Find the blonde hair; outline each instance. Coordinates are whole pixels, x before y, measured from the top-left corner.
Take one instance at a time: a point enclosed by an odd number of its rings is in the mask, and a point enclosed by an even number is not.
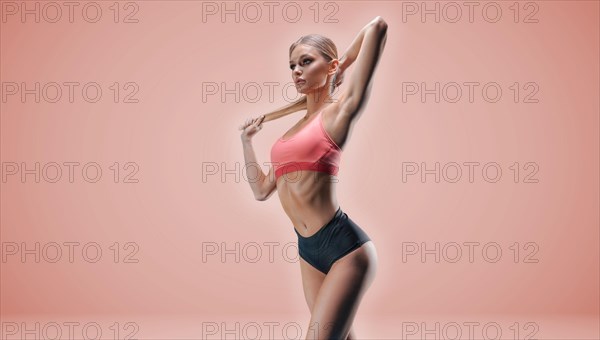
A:
[[[315,48],[328,62],[338,58],[337,50],[336,46],[332,40],[324,36],[317,34],[309,34],[301,37],[289,47],[289,53],[290,57],[294,49],[299,45],[307,45]],[[265,115],[263,122],[280,118],[297,111],[303,110],[307,108],[307,96],[303,95],[300,99]]]

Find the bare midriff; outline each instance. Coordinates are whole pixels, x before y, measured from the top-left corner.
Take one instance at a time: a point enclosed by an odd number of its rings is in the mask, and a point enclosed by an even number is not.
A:
[[[302,237],[307,237],[312,236],[323,226],[332,219],[338,207],[337,200],[335,194],[336,185],[338,180],[337,176],[322,172],[306,170],[298,170],[283,175],[278,178],[276,184],[278,193],[283,209],[290,219],[294,227]]]

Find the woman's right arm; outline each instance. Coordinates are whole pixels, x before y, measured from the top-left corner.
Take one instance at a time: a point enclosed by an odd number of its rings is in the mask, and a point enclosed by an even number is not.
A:
[[[264,175],[262,169],[257,161],[251,138],[248,138],[241,136],[244,153],[246,171],[247,177],[256,200],[263,201],[269,198],[276,188],[276,184],[273,173],[273,166],[271,165],[268,175]]]
[[[243,150],[245,161],[245,167],[248,180],[256,200],[263,201],[269,197],[275,189],[276,185],[273,173],[273,167],[271,167],[269,173],[266,177],[256,159],[256,156],[252,144],[252,138],[256,133],[262,129],[262,123],[265,119],[266,115],[261,115],[260,117],[253,119],[247,119],[245,123],[238,128],[243,131],[241,135],[241,139],[243,146]]]

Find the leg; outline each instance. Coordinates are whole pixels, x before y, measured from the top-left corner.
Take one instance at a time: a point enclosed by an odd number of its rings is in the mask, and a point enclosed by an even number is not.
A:
[[[306,302],[312,315],[313,306],[322,283],[325,278],[325,274],[321,272],[308,263],[303,259],[299,257],[304,294]]]
[[[346,339],[349,334],[356,312],[364,294],[371,284],[375,276],[377,265],[377,256],[375,246],[371,240],[357,249],[335,262],[331,269],[324,279],[313,306],[311,318],[306,339]]]
[[[352,327],[351,327],[347,337],[346,340],[355,340],[357,339],[355,333],[354,335],[354,331]]]
[[[304,293],[307,304],[312,316],[313,308],[314,304],[321,286],[325,278],[325,274],[321,272],[308,263],[306,261],[299,257],[302,279]],[[353,329],[351,328],[346,340],[352,340],[356,339]]]

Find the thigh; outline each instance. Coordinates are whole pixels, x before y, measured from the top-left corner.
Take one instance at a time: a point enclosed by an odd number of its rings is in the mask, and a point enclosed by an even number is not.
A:
[[[325,274],[321,272],[308,263],[300,257],[299,258],[303,287],[305,298],[309,309],[312,314],[314,303],[320,288],[325,278]]]
[[[335,262],[323,281],[315,302],[308,330],[307,339],[345,339],[348,335],[359,304],[364,294],[371,284],[375,276],[377,265],[376,248],[371,240],[347,255]]]

